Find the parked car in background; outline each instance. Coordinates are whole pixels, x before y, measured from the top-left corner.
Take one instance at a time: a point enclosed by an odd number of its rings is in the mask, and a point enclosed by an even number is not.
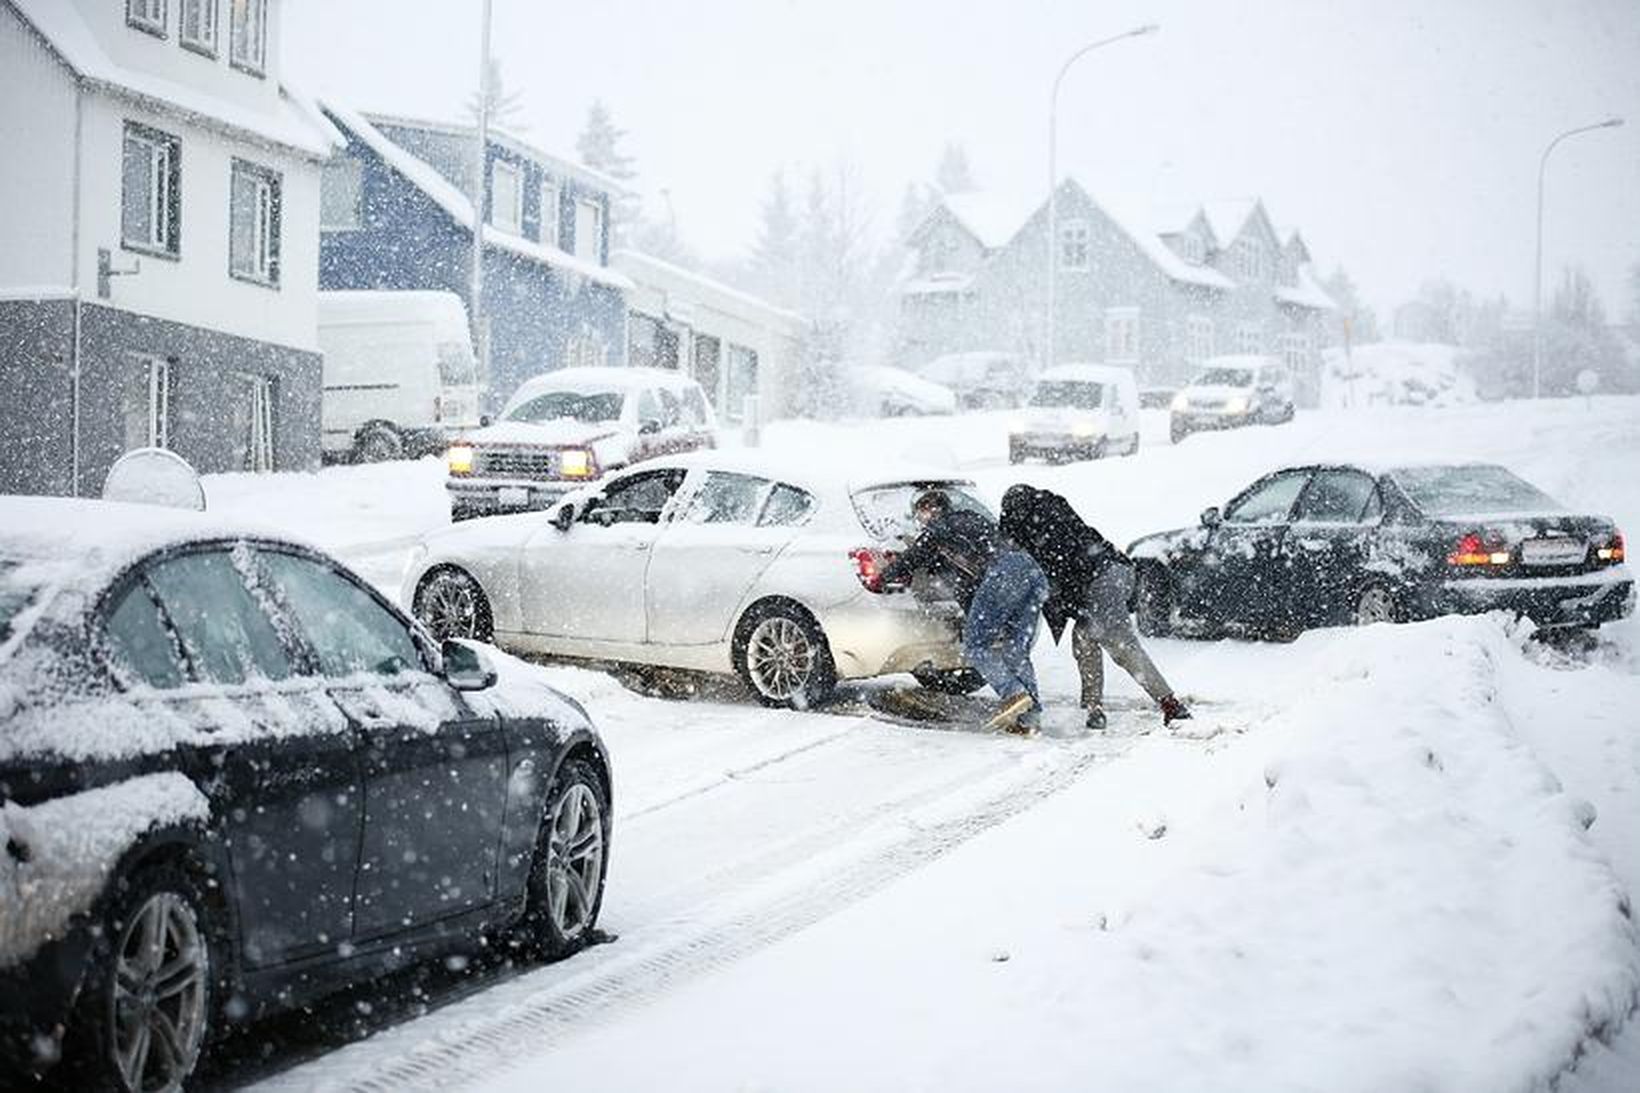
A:
[[[572,489],[629,465],[662,455],[715,446],[716,421],[700,385],[673,371],[642,368],[569,368],[547,373],[525,382],[506,405],[497,423],[465,433],[447,450],[448,480],[452,519],[547,508]]]
[[[443,451],[453,435],[480,424],[480,395],[467,315],[459,296],[443,291],[326,291],[318,294],[318,343],[323,354],[322,449],[327,457],[371,462]]]
[[[1633,613],[1634,590],[1621,533],[1608,518],[1571,511],[1501,466],[1486,464],[1413,466],[1373,471],[1354,466],[1324,464],[1283,469],[1262,477],[1223,506],[1204,511],[1198,527],[1146,536],[1127,549],[1138,568],[1137,614],[1140,631],[1152,635],[1237,629],[1283,637],[1317,626],[1411,620],[1500,609],[1517,612],[1548,629],[1590,628]]]
[[[958,398],[950,388],[903,369],[886,366],[861,366],[850,370],[850,380],[858,398],[860,411],[870,416],[892,417],[954,414],[958,408]]]
[[[1174,387],[1153,385],[1139,388],[1139,404],[1142,409],[1169,409],[1177,396],[1179,389]]]
[[[299,1006],[417,960],[505,941],[553,958],[587,944],[599,914],[612,817],[609,759],[585,711],[544,685],[533,668],[462,642],[439,642],[342,566],[304,545],[245,533],[200,513],[100,501],[0,498],[0,1013],[0,1080],[63,1065],[46,1079],[75,1089],[182,1089],[206,1049],[228,1024]]]
[[[971,690],[980,681],[962,667],[958,633],[961,611],[935,583],[914,584],[911,595],[885,595],[876,577],[887,554],[917,532],[910,505],[919,491],[938,484],[960,504],[983,508],[965,479],[934,473],[875,471],[853,479],[823,472],[817,461],[778,467],[760,453],[737,450],[654,459],[564,499],[548,516],[511,516],[431,533],[413,553],[400,598],[437,636],[479,638],[524,653],[738,674],[763,703],[801,707],[823,702],[837,681],[910,671],[928,686]]]
[[[1138,394],[1132,370],[1120,367],[1074,363],[1050,369],[1040,374],[1025,411],[1010,427],[1009,462],[1017,464],[1033,456],[1051,460],[1100,458],[1110,454],[1133,455],[1139,448]]]
[[[947,386],[955,393],[962,409],[1005,409],[1019,406],[1031,386],[1030,369],[1025,359],[1018,354],[993,351],[975,351],[943,355],[917,368],[919,376]]]
[[[1193,432],[1237,427],[1254,424],[1277,424],[1292,420],[1295,411],[1293,378],[1287,366],[1274,358],[1257,355],[1233,355],[1207,359],[1199,374],[1174,397],[1171,407],[1171,440],[1177,443]]]

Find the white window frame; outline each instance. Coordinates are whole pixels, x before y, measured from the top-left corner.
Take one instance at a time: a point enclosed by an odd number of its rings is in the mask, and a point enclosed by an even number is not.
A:
[[[540,207],[538,237],[542,244],[555,247],[560,247],[560,214],[562,198],[562,188],[556,180],[549,177],[543,176],[539,192]]]
[[[1194,231],[1188,231],[1181,236],[1181,256],[1189,263],[1193,265],[1202,265],[1205,260],[1205,244],[1201,237]]]
[[[604,213],[602,203],[594,199],[579,196],[576,200],[577,214],[575,228],[575,257],[597,264],[601,262],[604,227]],[[590,221],[584,225],[580,212],[584,207],[590,214]],[[583,226],[589,226],[591,231],[584,231]]]
[[[128,26],[162,38],[167,37],[167,0],[126,0],[126,21]]]
[[[342,154],[335,157],[325,163],[322,169],[320,202],[321,220],[320,227],[322,231],[348,231],[361,229],[363,225],[364,163],[357,157]],[[335,209],[338,186],[346,186],[350,200],[346,221],[326,218]],[[326,197],[327,190],[331,195],[331,201],[327,206]]]
[[[1110,363],[1138,363],[1140,354],[1140,326],[1141,316],[1140,307],[1108,307],[1104,314],[1105,340],[1105,362]]]
[[[522,229],[522,186],[523,172],[518,165],[499,158],[492,161],[490,223],[498,229],[514,235],[520,234]],[[511,180],[510,201],[503,202],[501,181],[505,178]]]
[[[281,197],[281,179],[279,174],[263,166],[236,158],[231,161],[229,229],[230,273],[235,278],[273,287],[279,284],[279,205]],[[246,256],[235,251],[235,242],[239,237],[235,229],[240,212],[237,205],[241,191],[240,179],[246,179],[250,186],[250,253]]]
[[[1236,330],[1236,353],[1241,355],[1256,354],[1262,354],[1265,349],[1264,331],[1259,325],[1250,323],[1241,323]]]
[[[570,336],[565,342],[565,367],[604,367],[607,363],[608,347],[602,338],[589,331],[582,331]]]
[[[180,165],[172,160],[180,155],[180,140],[173,135],[132,122],[126,122],[123,131],[121,170],[121,246],[148,254],[172,258],[180,257],[180,193],[173,193],[173,186],[180,188]],[[134,144],[147,152],[148,193],[148,232],[146,238],[136,238],[126,234],[125,207],[128,197],[125,192],[124,161]]]
[[[1308,365],[1310,357],[1310,339],[1307,333],[1300,332],[1289,332],[1282,335],[1280,341],[1280,358],[1292,376],[1298,374]]]
[[[1213,356],[1214,323],[1211,317],[1203,315],[1191,315],[1186,318],[1186,332],[1184,357],[1188,364],[1196,365]]]
[[[245,384],[250,403],[249,434],[246,438],[246,453],[247,465],[239,469],[254,472],[271,472],[274,468],[273,393],[274,381],[270,376],[240,372],[237,377]]]
[[[171,384],[171,371],[169,362],[164,358],[142,353],[130,353],[130,357],[146,369],[146,381],[148,390],[147,409],[146,447],[169,448],[169,408]]]
[[[1057,254],[1062,272],[1085,272],[1091,267],[1091,237],[1088,222],[1078,219],[1063,221],[1059,226],[1059,242]]]
[[[183,47],[211,58],[217,57],[219,45],[219,0],[180,0],[178,31],[178,40]],[[190,31],[190,23],[195,23],[197,28],[194,32]]]
[[[1260,240],[1250,235],[1244,235],[1234,243],[1233,267],[1243,280],[1256,280],[1263,278],[1265,269],[1264,248]]]
[[[230,65],[236,69],[259,77],[265,75],[267,47],[267,0],[227,0],[230,10]]]

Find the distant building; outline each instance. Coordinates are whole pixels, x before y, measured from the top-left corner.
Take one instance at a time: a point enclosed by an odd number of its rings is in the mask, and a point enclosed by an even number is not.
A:
[[[485,226],[482,312],[488,344],[487,405],[496,410],[525,379],[557,367],[625,364],[626,294],[633,281],[608,265],[610,204],[618,184],[592,170],[540,150],[500,130],[490,130],[484,161]],[[471,286],[475,135],[473,127],[373,114],[364,116],[327,101],[322,108],[347,138],[345,151],[325,166],[319,276],[323,289],[447,290],[459,294],[472,315]]]
[[[1301,403],[1314,406],[1319,392],[1321,322],[1336,305],[1315,280],[1307,247],[1297,232],[1279,233],[1259,199],[1189,207],[1154,229],[1094,198],[1074,180],[1065,181],[1057,196],[1055,359],[1134,366],[1141,385],[1182,383],[1206,357],[1232,353],[1263,353],[1281,358],[1293,369]],[[1046,357],[1047,204],[1019,212],[989,193],[950,194],[930,212],[908,241],[914,255],[900,282],[899,363],[914,367],[944,354],[984,350],[1012,352],[1040,362]]]
[[[628,358],[631,364],[680,370],[701,384],[722,422],[740,423],[747,396],[757,396],[759,419],[768,420],[794,413],[799,347],[806,324],[802,316],[704,276],[640,252],[624,250],[613,255],[613,264],[637,286],[629,295]]]
[[[0,301],[0,491],[95,495],[112,463],[126,450],[152,445],[172,449],[203,472],[312,467],[319,460],[321,359],[315,344],[320,163],[341,145],[340,135],[278,76],[281,4],[276,0],[0,0]]]

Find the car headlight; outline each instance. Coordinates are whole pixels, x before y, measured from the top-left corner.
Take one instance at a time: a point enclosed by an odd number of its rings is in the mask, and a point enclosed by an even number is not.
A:
[[[1023,418],[1014,418],[1009,421],[1009,428],[1011,433],[1025,433],[1028,429],[1028,422]]]
[[[1183,391],[1174,396],[1171,402],[1171,410],[1175,412],[1181,412],[1189,408],[1189,401],[1187,396]]]
[[[1085,420],[1076,422],[1072,428],[1073,435],[1079,438],[1086,438],[1095,435],[1099,430],[1094,422]]]
[[[1244,413],[1248,409],[1249,401],[1246,396],[1236,396],[1226,400],[1224,405],[1225,411],[1231,414],[1237,414]]]
[[[593,465],[590,451],[582,449],[568,449],[560,453],[560,472],[564,477],[575,478],[582,478],[591,477]]]
[[[458,444],[450,447],[447,452],[447,462],[449,473],[456,475],[465,475],[472,473],[474,462],[474,450],[471,445],[463,444]]]

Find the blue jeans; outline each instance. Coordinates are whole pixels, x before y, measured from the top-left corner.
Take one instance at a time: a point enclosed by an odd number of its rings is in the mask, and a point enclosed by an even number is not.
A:
[[[975,668],[1000,697],[1007,698],[1023,692],[1030,694],[1035,707],[1040,708],[1040,697],[1030,653],[1036,637],[1038,616],[1048,595],[1048,580],[1036,562],[1024,551],[1010,550],[1001,553],[992,563],[976,591],[965,622],[963,652],[965,660]]]

